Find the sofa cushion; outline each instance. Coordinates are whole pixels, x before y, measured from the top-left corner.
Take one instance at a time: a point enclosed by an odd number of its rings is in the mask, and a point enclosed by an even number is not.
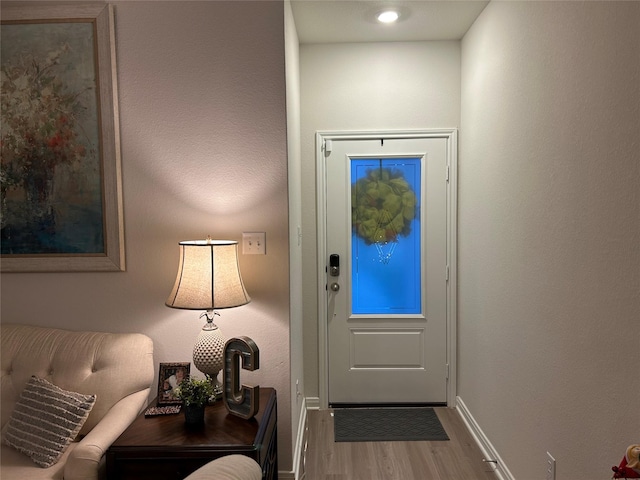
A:
[[[42,467],[48,467],[56,463],[70,444],[76,437],[87,419],[96,399],[96,395],[85,395],[64,390],[43,379],[33,376],[26,385],[10,417],[4,438],[6,444],[27,455],[38,465]]]
[[[219,480],[262,480],[262,473],[260,465],[254,460],[244,455],[235,454],[218,458],[206,464],[188,476],[183,480],[208,480],[212,479]]]
[[[1,463],[0,478],[3,480],[64,480],[64,473],[66,461],[75,450],[78,443],[73,441],[56,464],[47,468],[41,468],[35,465],[29,457],[4,444],[0,445],[0,453]]]

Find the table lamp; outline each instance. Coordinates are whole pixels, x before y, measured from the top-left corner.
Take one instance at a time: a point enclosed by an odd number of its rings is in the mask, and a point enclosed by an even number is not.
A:
[[[224,353],[225,341],[218,327],[213,321],[215,315],[220,315],[215,310],[240,306],[250,302],[250,298],[243,283],[238,264],[237,242],[228,240],[213,240],[209,236],[207,240],[189,241],[179,242],[180,258],[176,280],[171,293],[165,303],[168,307],[195,310],[206,310],[199,317],[206,316],[206,322],[198,336],[193,352],[193,362],[198,369],[213,380],[216,397],[223,392],[217,377],[224,364]]]

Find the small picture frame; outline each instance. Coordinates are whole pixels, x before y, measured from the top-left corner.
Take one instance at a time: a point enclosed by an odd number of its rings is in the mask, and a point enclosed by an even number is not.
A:
[[[190,373],[190,362],[175,362],[171,363],[159,363],[159,374],[158,387],[157,406],[168,405],[181,405],[182,401],[174,395],[174,388],[184,379],[188,377]]]

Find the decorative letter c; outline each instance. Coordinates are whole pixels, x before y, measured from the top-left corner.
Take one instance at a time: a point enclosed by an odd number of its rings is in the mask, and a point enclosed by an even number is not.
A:
[[[241,337],[228,340],[225,345],[225,362],[224,385],[223,399],[228,412],[248,420],[257,414],[259,407],[259,386],[251,387],[244,385],[240,386],[239,371],[239,359],[242,359],[242,369],[253,371],[259,369],[259,349],[253,340],[248,337]]]

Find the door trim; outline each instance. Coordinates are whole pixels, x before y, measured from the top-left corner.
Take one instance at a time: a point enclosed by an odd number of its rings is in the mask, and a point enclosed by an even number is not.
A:
[[[317,230],[318,315],[319,389],[320,408],[328,408],[328,330],[326,298],[326,260],[328,253],[326,247],[326,158],[324,152],[325,140],[362,140],[398,138],[402,139],[423,138],[445,138],[447,142],[447,157],[448,173],[446,217],[448,280],[447,284],[446,319],[447,399],[448,407],[455,407],[457,392],[456,366],[457,350],[456,338],[457,314],[457,129],[430,129],[424,130],[345,131],[316,131],[316,190]]]

